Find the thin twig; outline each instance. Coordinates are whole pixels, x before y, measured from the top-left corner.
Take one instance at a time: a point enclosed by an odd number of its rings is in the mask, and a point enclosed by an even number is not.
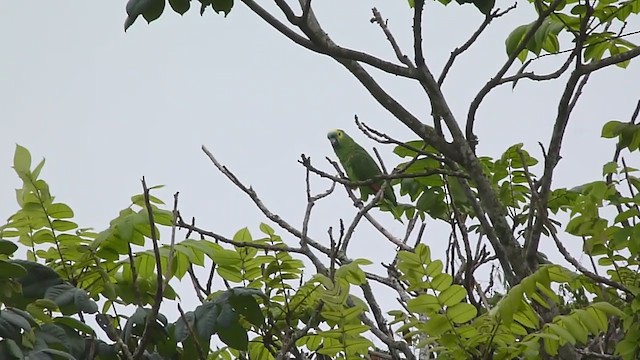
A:
[[[493,20],[506,14],[517,7],[517,3],[515,3],[502,12],[500,9],[497,9],[492,13],[486,15],[485,18],[478,28],[464,44],[456,48],[452,51],[448,60],[444,67],[440,76],[438,79],[438,85],[442,86],[443,83],[449,71],[453,65],[457,57],[463,53],[470,48]]]
[[[399,247],[404,250],[410,250],[410,248],[399,239],[393,235],[376,220],[374,219],[372,215],[367,212],[363,212],[362,215],[383,235],[391,242]],[[358,207],[360,209],[364,208],[364,207],[359,200],[348,186],[345,186],[345,189],[351,199]],[[334,167],[340,176],[344,176],[338,164],[330,159],[327,159]]]
[[[348,59],[365,63],[382,71],[399,76],[410,78],[416,78],[415,70],[386,61],[366,53],[338,46],[334,44],[330,46],[320,46],[312,41],[302,36],[280,21],[253,0],[240,0],[246,5],[255,13],[271,26],[285,36],[297,44],[309,50],[336,58]],[[311,21],[311,9],[307,13],[307,21]],[[301,26],[306,25],[301,23]]]
[[[553,239],[558,249],[565,259],[579,271],[586,276],[599,283],[602,283],[619,290],[624,292],[632,298],[634,297],[633,293],[623,285],[616,282],[607,278],[603,277],[591,272],[582,266],[576,259],[572,257],[568,251],[564,246],[560,240],[555,232],[550,232]],[[546,221],[548,222],[548,218]]]
[[[403,53],[393,35],[388,27],[387,20],[383,19],[376,7],[372,8],[373,18],[369,21],[372,23],[377,23],[383,31],[387,39],[391,45],[398,60],[404,64],[409,68],[413,68],[414,66],[407,56]]]
[[[302,241],[304,239],[306,244],[325,254],[330,255],[330,250],[307,236],[303,236],[302,232],[292,226],[278,215],[273,213],[265,206],[256,193],[251,187],[247,187],[230,171],[225,166],[221,165],[209,150],[203,145],[202,149],[219,171],[225,175],[232,183],[250,197],[256,206],[261,210],[264,215],[283,229],[287,231]],[[315,255],[309,249],[305,248],[306,249],[297,249],[297,252],[307,255],[308,258],[313,261],[318,271],[322,273],[326,273],[326,268],[318,261],[314,261]],[[220,241],[223,241],[224,237],[220,237]]]
[[[151,238],[156,265],[156,279],[157,287],[151,311],[147,313],[146,322],[142,335],[133,357],[134,360],[138,360],[142,358],[148,342],[151,340],[152,327],[157,321],[157,317],[163,297],[163,275],[161,261],[161,257],[158,244],[158,237],[156,230],[153,212],[153,208],[150,201],[149,190],[143,176],[142,181],[144,199],[148,215],[148,219],[150,227]]]
[[[543,24],[545,20],[564,0],[554,0],[545,10],[541,12],[536,20],[531,25],[519,44],[503,65],[498,71],[496,75],[489,80],[478,93],[471,103],[468,113],[465,133],[467,141],[471,144],[472,149],[475,150],[475,145],[477,144],[477,140],[473,131],[476,118],[476,113],[481,103],[488,93],[496,86],[512,65],[521,51],[525,49],[529,42],[534,36],[536,32]]]
[[[99,326],[107,335],[111,340],[115,341],[117,345],[121,348],[124,356],[128,360],[132,360],[133,356],[130,351],[127,345],[125,344],[120,335],[122,331],[117,331],[113,326],[111,320],[105,314],[97,313],[95,319]]]
[[[165,277],[165,287],[168,286],[169,281],[172,275],[173,260],[175,253],[175,244],[176,234],[178,215],[178,198],[179,192],[174,193],[174,205],[172,213],[173,218],[172,219],[172,224],[170,245],[167,264],[167,269]]]
[[[199,337],[195,332],[192,326],[187,319],[183,310],[180,304],[177,304],[177,307],[180,314],[180,317],[186,326],[188,331],[195,343],[196,350],[198,354],[198,358],[201,360],[206,360],[207,358],[199,341]]]

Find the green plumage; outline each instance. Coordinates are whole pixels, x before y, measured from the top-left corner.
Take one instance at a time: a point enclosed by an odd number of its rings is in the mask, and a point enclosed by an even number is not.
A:
[[[337,129],[328,133],[327,137],[330,140],[334,150],[348,177],[352,181],[365,181],[382,174],[381,170],[375,160],[371,157],[367,151],[358,144],[348,135],[342,130]],[[366,200],[369,195],[375,195],[381,188],[383,181],[381,180],[369,185],[360,187],[361,200]],[[397,203],[395,195],[391,186],[387,185],[384,192],[384,198],[395,206]]]

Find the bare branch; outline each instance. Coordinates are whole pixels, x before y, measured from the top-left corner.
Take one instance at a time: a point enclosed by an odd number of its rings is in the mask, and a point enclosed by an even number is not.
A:
[[[203,302],[205,298],[202,294],[202,293],[207,291],[206,290],[200,283],[193,269],[193,265],[192,267],[191,263],[187,270],[188,275],[189,274],[192,285],[197,296],[200,302]]]
[[[403,341],[396,341],[384,331],[378,328],[374,322],[363,313],[359,316],[362,323],[370,327],[370,331],[379,339],[394,353],[394,350],[399,350],[403,353],[405,357],[403,360],[415,360],[415,356],[412,351],[409,347],[407,343]],[[393,360],[399,360],[399,357],[394,357]]]
[[[374,316],[378,329],[390,339],[393,339],[393,332],[389,328],[371,287],[368,281],[366,281],[359,287],[362,289],[364,297],[370,309]],[[404,355],[408,358],[408,353],[412,354],[406,343],[402,342],[394,346],[388,346],[393,360],[399,360],[400,358],[398,351],[399,350],[403,351]]]
[[[177,227],[190,230],[202,235],[210,237],[220,242],[243,248],[245,247],[278,252],[283,251],[294,253],[306,254],[302,249],[288,246],[284,244],[278,245],[272,245],[260,243],[244,242],[235,241],[218,234],[195,226],[184,222],[182,220],[178,220]]]
[[[346,254],[347,248],[354,233],[355,229],[364,215],[368,213],[378,202],[382,198],[383,190],[381,189],[374,197],[374,199],[364,206],[360,207],[359,211],[357,213],[351,223],[347,228],[346,232],[339,250],[339,253]]]
[[[404,64],[409,68],[414,68],[414,66],[406,55],[404,55],[393,35],[388,27],[387,20],[383,19],[376,7],[372,8],[373,18],[369,21],[372,23],[377,23],[383,31],[387,39],[391,45],[398,60]]]
[[[499,8],[492,13],[487,15],[479,27],[465,43],[459,47],[455,48],[451,53],[450,57],[445,65],[439,78],[438,79],[438,85],[442,85],[449,71],[453,65],[457,57],[467,50],[476,42],[479,37],[493,20],[506,14],[517,7],[517,3],[515,3],[502,12]]]
[[[314,323],[314,318],[318,317],[325,303],[321,301],[316,307],[311,317],[311,318],[303,328],[296,331],[291,330],[292,332],[289,339],[284,340],[280,350],[275,358],[277,360],[284,360],[288,359],[287,355],[292,349],[295,345],[296,341],[306,335],[311,329]],[[298,357],[295,358],[298,359]]]
[[[554,0],[545,10],[541,12],[536,20],[529,29],[522,39],[520,43],[505,63],[499,70],[496,75],[489,80],[476,96],[471,103],[467,117],[466,129],[465,132],[467,141],[469,141],[473,150],[475,151],[475,145],[477,144],[477,140],[473,131],[474,125],[476,118],[476,112],[484,98],[499,82],[509,69],[517,58],[518,54],[524,49],[548,16],[564,1],[562,0]]]
[[[337,58],[348,59],[354,61],[359,61],[391,74],[408,78],[416,78],[415,71],[409,68],[397,65],[362,52],[341,47],[336,45],[322,47],[302,36],[281,22],[253,0],[243,0],[241,1],[266,22],[282,34],[299,45],[309,50],[322,54]],[[308,19],[312,13],[309,6]]]
[[[330,250],[324,246],[308,237],[303,236],[302,232],[293,227],[278,215],[271,212],[262,202],[255,191],[251,187],[247,187],[231,172],[224,166],[220,164],[210,151],[203,145],[202,149],[219,171],[223,173],[231,182],[247,194],[264,215],[283,229],[287,231],[299,239],[317,250],[328,255],[330,254]],[[320,264],[319,262],[314,264],[317,268]]]
[[[551,186],[554,170],[561,158],[560,152],[565,130],[569,120],[571,111],[580,94],[583,87],[588,79],[586,75],[579,84],[579,80],[582,75],[576,68],[569,78],[558,106],[558,112],[550,142],[548,152],[545,158],[545,169],[540,181],[539,200],[541,207],[545,207],[548,202],[551,191]],[[539,216],[533,227],[529,246],[536,249],[545,224]]]
[[[582,273],[596,282],[605,284],[619,290],[625,292],[629,296],[633,298],[634,296],[632,292],[621,284],[591,272],[584,267],[573,257],[569,253],[560,240],[555,232],[551,231],[551,235],[558,249],[565,259],[567,261]],[[547,226],[550,226],[546,217],[545,220],[547,222]]]
[[[151,328],[153,324],[157,322],[157,317],[163,297],[163,288],[164,290],[163,275],[161,261],[161,257],[158,244],[158,238],[156,230],[153,212],[153,208],[150,202],[149,191],[143,176],[142,181],[144,201],[146,206],[150,228],[151,238],[156,265],[156,281],[157,287],[151,311],[147,313],[145,326],[142,333],[140,340],[133,356],[133,360],[138,360],[142,358],[148,342],[151,340]]]
[[[174,205],[172,213],[173,218],[172,219],[172,224],[170,245],[167,264],[167,268],[165,278],[165,287],[167,286],[172,275],[171,273],[172,271],[173,260],[175,253],[175,242],[177,225],[178,215],[178,197],[179,193],[177,191],[174,195]]]
[[[536,81],[544,81],[556,79],[565,73],[568,68],[580,51],[580,48],[575,48],[570,55],[559,69],[551,73],[539,75],[532,72],[520,72],[512,76],[502,78],[496,85],[501,85],[507,83],[515,83],[519,80],[524,78]]]
[[[363,216],[383,235],[391,242],[396,245],[401,249],[406,250],[410,250],[410,248],[399,239],[393,235],[376,220],[374,219],[372,215],[367,212],[363,212]],[[361,209],[364,207],[348,186],[344,186],[349,196],[359,209]],[[343,176],[342,172],[338,164],[333,161],[327,159],[334,167],[339,174]],[[376,196],[381,193],[380,190]]]
[[[413,30],[415,62],[418,67],[425,67],[425,62],[424,55],[422,45],[422,17],[424,6],[424,0],[415,0],[414,3]]]
[[[308,231],[309,223],[311,216],[312,209],[317,201],[331,194],[335,188],[335,182],[333,182],[330,188],[323,193],[313,196],[311,195],[310,180],[310,172],[307,168],[306,175],[307,203],[307,205],[304,216],[300,241],[300,248],[304,253],[314,264],[318,269],[322,268],[320,260],[315,255],[308,247],[308,240],[309,242]]]

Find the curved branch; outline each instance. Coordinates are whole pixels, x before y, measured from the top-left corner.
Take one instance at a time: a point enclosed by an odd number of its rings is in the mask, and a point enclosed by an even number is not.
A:
[[[590,63],[582,66],[580,70],[582,74],[587,74],[598,70],[608,66],[620,63],[626,61],[630,60],[640,55],[640,45],[628,51],[615,55],[606,58],[599,61]]]
[[[455,48],[451,53],[449,58],[442,71],[438,79],[438,85],[442,85],[450,69],[453,65],[457,57],[470,48],[473,44],[479,37],[493,20],[506,14],[517,7],[515,2],[514,4],[503,11],[497,10],[490,14],[487,14],[485,18],[478,28],[464,44],[459,47]]]
[[[475,152],[475,146],[477,143],[473,129],[477,111],[481,103],[486,96],[499,82],[506,73],[516,59],[519,53],[524,50],[528,43],[533,37],[544,21],[564,0],[554,0],[545,11],[541,12],[538,17],[521,41],[521,42],[502,67],[493,78],[486,83],[473,100],[470,106],[468,114],[465,132],[467,140],[471,143],[472,148]]]
[[[506,83],[515,82],[519,80],[524,78],[529,79],[535,81],[543,81],[552,80],[558,78],[563,74],[564,74],[577,55],[580,51],[580,48],[575,48],[570,55],[559,69],[551,73],[547,74],[539,75],[532,72],[524,72],[511,76],[503,78],[496,85],[501,85]]]
[[[283,229],[287,231],[297,238],[301,240],[301,242],[307,244],[321,252],[328,255],[331,255],[331,250],[310,238],[284,220],[278,215],[271,212],[262,202],[255,192],[251,187],[247,187],[239,181],[240,180],[224,166],[220,164],[210,151],[203,145],[202,149],[219,171],[223,173],[235,185],[249,196],[254,203],[266,217],[275,223]],[[307,249],[307,251],[303,252],[314,264],[319,272],[326,274],[326,269],[324,266],[311,250]]]
[[[417,75],[413,69],[397,65],[373,56],[366,53],[338,46],[334,44],[331,46],[321,47],[313,42],[297,33],[277,19],[253,0],[243,0],[241,1],[266,22],[282,34],[299,45],[309,50],[322,54],[337,58],[347,59],[355,61],[360,61],[385,72],[398,76],[415,79]]]

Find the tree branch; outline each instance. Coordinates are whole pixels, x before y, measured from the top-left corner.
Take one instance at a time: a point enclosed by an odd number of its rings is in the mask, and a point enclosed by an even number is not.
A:
[[[149,191],[143,176],[142,181],[144,201],[146,206],[150,228],[151,238],[156,265],[156,279],[157,287],[151,311],[147,313],[145,326],[142,333],[140,340],[133,356],[133,360],[137,360],[141,359],[148,343],[151,339],[152,325],[156,323],[163,296],[163,291],[164,285],[162,272],[161,257],[158,244],[158,238],[156,230],[153,212],[153,208],[150,202]]]
[[[529,29],[518,46],[510,56],[503,66],[499,70],[495,76],[489,80],[472,101],[467,116],[466,130],[465,134],[467,139],[470,143],[473,150],[475,151],[475,147],[477,143],[476,137],[473,131],[474,125],[476,118],[476,113],[481,103],[488,93],[496,86],[512,65],[521,51],[524,50],[529,42],[533,37],[544,21],[564,0],[554,0],[547,9],[541,12],[536,20]]]
[[[414,47],[414,54],[416,66],[421,67],[425,67],[425,62],[422,44],[422,18],[424,6],[424,0],[415,0],[414,3],[413,29]]]
[[[457,57],[463,53],[467,50],[476,42],[479,37],[493,20],[506,14],[512,10],[516,8],[517,3],[515,3],[504,11],[496,10],[492,14],[487,14],[485,18],[478,28],[464,44],[459,47],[455,48],[451,53],[449,58],[442,71],[438,79],[438,85],[442,86],[443,83],[449,71],[453,65]]]
[[[328,47],[321,47],[304,37],[294,31],[281,22],[253,0],[243,0],[241,1],[266,22],[282,34],[299,45],[307,49],[315,52],[333,57],[363,62],[373,67],[388,73],[399,76],[409,78],[416,78],[415,71],[409,68],[397,65],[362,52],[345,48],[335,45]],[[309,9],[309,16],[310,18],[313,10]]]
[[[393,35],[388,27],[387,21],[383,19],[376,7],[372,8],[373,18],[369,21],[372,23],[377,23],[383,31],[387,39],[391,45],[398,60],[404,64],[409,68],[414,68],[414,66],[406,55],[404,55]]]
[[[221,165],[209,150],[203,145],[202,149],[219,171],[221,172],[235,185],[248,195],[254,203],[266,217],[275,223],[283,229],[287,231],[299,239],[306,241],[306,243],[323,253],[330,254],[330,250],[324,246],[308,237],[303,237],[303,234],[297,229],[292,226],[278,215],[271,212],[262,202],[255,191],[251,187],[247,187],[239,181],[235,175],[226,168],[226,166]]]

